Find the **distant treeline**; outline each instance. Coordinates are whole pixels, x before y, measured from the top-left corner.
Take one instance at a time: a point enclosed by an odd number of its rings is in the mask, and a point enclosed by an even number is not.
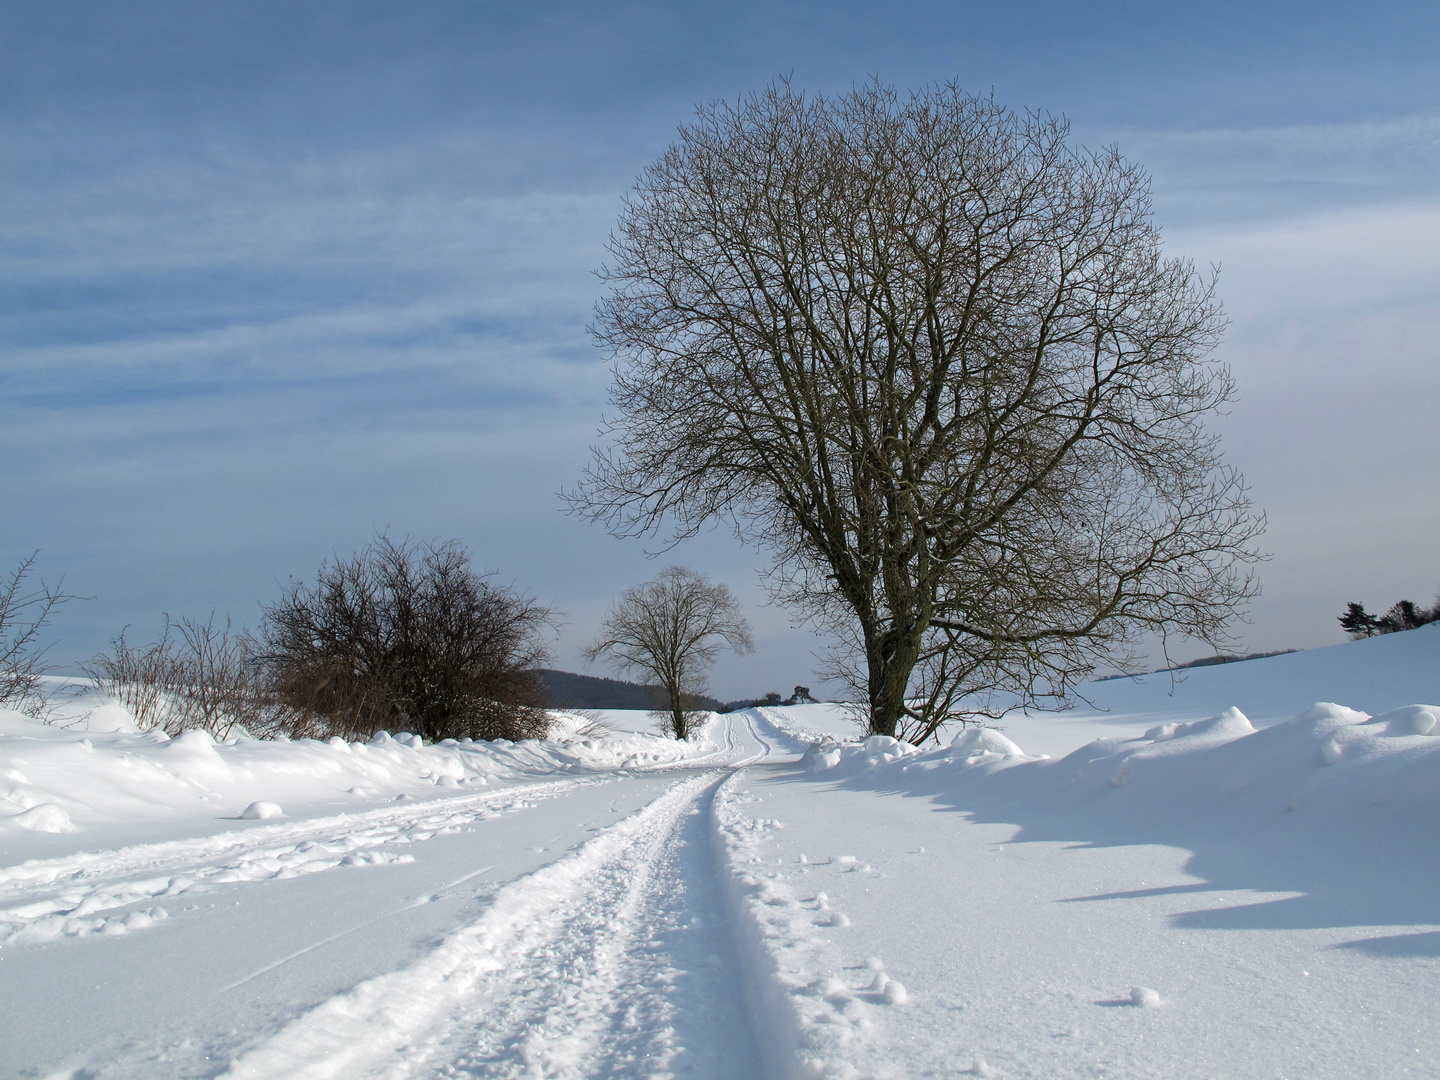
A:
[[[568,709],[599,709],[654,710],[664,708],[667,700],[663,688],[621,680],[584,675],[550,669],[536,669],[535,674],[539,677],[548,705],[553,708]],[[696,695],[694,708],[721,712],[726,706],[717,699]]]
[[[777,692],[770,692],[758,699],[742,699],[726,703],[721,712],[729,712],[759,706],[769,707],[813,703],[818,701],[811,695],[808,687],[796,685],[790,697],[784,698]]]
[[[1440,597],[1430,608],[1422,607],[1407,599],[1398,602],[1382,615],[1373,616],[1366,612],[1362,604],[1357,602],[1348,602],[1346,612],[1337,618],[1341,626],[1353,639],[1357,639],[1414,629],[1440,620]]]
[[[663,688],[621,680],[577,674],[553,669],[537,669],[533,672],[539,678],[549,707],[560,709],[600,709],[655,710],[665,708],[666,696]],[[815,701],[806,686],[797,686],[788,698],[774,691],[761,697],[724,702],[708,696],[698,695],[692,697],[691,708],[719,712],[729,712],[754,706],[791,705]]]

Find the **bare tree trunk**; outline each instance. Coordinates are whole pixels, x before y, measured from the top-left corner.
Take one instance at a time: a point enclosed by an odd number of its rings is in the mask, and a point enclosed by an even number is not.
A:
[[[690,733],[690,720],[684,705],[684,692],[677,681],[671,680],[663,685],[667,696],[671,731],[675,739],[688,740]]]
[[[869,674],[869,700],[871,704],[869,733],[895,737],[908,712],[907,699],[913,671],[920,655],[923,633],[912,628],[908,634],[893,629],[879,635],[873,654],[867,656],[867,670]]]

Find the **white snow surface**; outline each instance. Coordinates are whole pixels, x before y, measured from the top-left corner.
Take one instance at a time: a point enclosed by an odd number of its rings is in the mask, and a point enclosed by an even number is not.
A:
[[[604,736],[570,713],[545,742],[427,744],[400,732],[357,743],[138,734],[119,708],[75,683],[51,725],[0,712],[0,1076],[51,1078],[529,1077],[878,1078],[943,1077],[1427,1077],[1440,1074],[1440,1035],[1425,1006],[1440,993],[1440,706],[1440,631],[1427,628],[1322,650],[1195,670],[1173,688],[1169,675],[1092,684],[1091,707],[965,727],[922,749],[879,736],[860,740],[852,711],[829,705],[762,708],[711,718],[694,744],[660,738],[646,714],[604,713]]]

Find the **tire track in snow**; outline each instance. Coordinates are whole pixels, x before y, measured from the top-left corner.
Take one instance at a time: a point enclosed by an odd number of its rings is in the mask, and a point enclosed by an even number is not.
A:
[[[715,789],[734,769],[710,770],[678,782],[642,809],[605,830],[568,856],[498,890],[481,918],[453,933],[416,964],[363,983],[312,1010],[237,1062],[226,1076],[248,1080],[334,1078],[680,1076],[744,1080],[760,1075],[729,923],[709,840],[709,816]]]
[[[395,849],[505,813],[523,810],[582,785],[611,779],[604,777],[547,782],[482,793],[239,830],[209,836],[80,853],[49,860],[33,860],[0,870],[0,937],[0,942],[13,943],[141,929],[165,918],[164,908],[132,912],[123,918],[103,918],[97,914],[137,903],[232,883],[291,877],[338,868],[412,861],[413,856]]]

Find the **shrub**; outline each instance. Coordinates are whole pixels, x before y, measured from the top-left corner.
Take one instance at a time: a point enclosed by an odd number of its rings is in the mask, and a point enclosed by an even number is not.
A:
[[[74,598],[42,582],[33,589],[27,586],[37,553],[22,560],[10,576],[0,583],[0,705],[16,708],[35,716],[41,716],[46,708],[45,698],[40,692],[41,679],[47,670],[43,662],[44,649],[37,648],[37,640],[57,605]]]
[[[536,669],[547,659],[540,635],[552,622],[552,612],[517,591],[499,586],[470,568],[470,558],[458,541],[436,544],[394,542],[383,535],[348,560],[337,558],[321,567],[314,585],[292,582],[280,601],[265,608],[258,658],[268,686],[278,702],[332,734],[358,738],[381,728],[406,729],[430,740],[461,737],[522,739],[545,736],[551,724]]]
[[[158,728],[173,736],[190,729],[203,729],[216,738],[227,738],[238,729],[257,736],[283,730],[292,735],[290,720],[264,687],[252,659],[253,643],[246,634],[234,630],[228,615],[223,626],[217,628],[214,612],[205,622],[185,617],[173,622],[168,615],[159,641],[143,646],[131,646],[124,631],[112,641],[110,653],[96,656],[84,669],[99,688],[114,695],[125,706],[143,731]]]

